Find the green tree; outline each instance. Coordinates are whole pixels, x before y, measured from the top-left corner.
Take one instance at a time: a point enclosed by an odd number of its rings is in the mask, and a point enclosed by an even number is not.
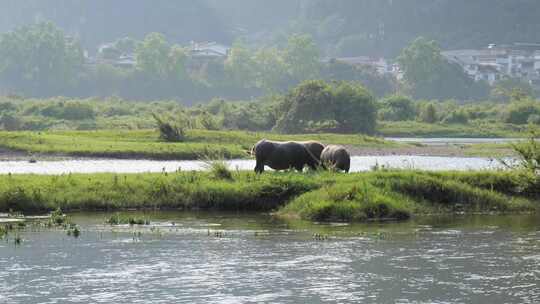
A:
[[[398,95],[394,95],[381,100],[381,109],[379,112],[380,117],[384,120],[393,121],[401,121],[414,120],[416,116],[416,111],[415,106],[412,100],[406,96]]]
[[[535,97],[534,88],[528,83],[520,79],[505,77],[495,83],[491,91],[491,99],[497,101],[506,102],[524,100]]]
[[[535,115],[540,115],[540,103],[530,99],[525,100],[515,101],[508,106],[505,115],[504,113],[504,118],[505,122],[515,124],[525,124],[529,122],[529,119],[533,120]]]
[[[305,80],[318,78],[320,70],[320,59],[319,50],[310,35],[293,35],[289,37],[288,42],[283,54],[283,59],[287,67],[288,73],[292,79],[298,82]]]
[[[257,86],[269,92],[280,90],[286,82],[286,66],[280,51],[275,48],[262,48],[257,51],[254,58],[256,69],[256,76]]]
[[[236,42],[231,49],[229,54],[225,62],[225,70],[231,82],[235,85],[239,87],[247,88],[255,86],[255,64],[251,52],[243,45],[239,42]]]
[[[82,50],[78,41],[65,35],[63,31],[50,22],[43,22],[28,26],[20,27],[11,32],[0,35],[0,78],[5,85],[14,90],[20,91],[34,95],[51,95],[60,94],[76,84],[81,70],[84,58]]]
[[[333,104],[336,121],[339,123],[339,131],[345,133],[353,133],[374,134],[376,127],[376,122],[377,110],[375,102],[375,99],[371,93],[361,85],[350,82],[340,82],[333,88]]]
[[[367,88],[376,95],[380,97],[394,93],[397,89],[398,85],[397,81],[394,76],[386,75],[382,75],[377,72],[375,68],[367,66],[358,66],[346,63],[332,58],[328,63],[323,64],[321,71],[321,77],[328,81],[341,80],[358,82]]]
[[[462,99],[477,99],[486,97],[489,90],[487,84],[479,82],[477,83],[467,75],[458,64],[449,62],[441,55],[441,49],[435,41],[430,40],[420,37],[402,51],[397,60],[404,74],[404,79],[412,94],[415,98],[422,99],[449,99],[453,98]]]
[[[274,129],[280,132],[289,133],[298,133],[328,131],[347,133],[365,133],[370,134],[374,132],[376,125],[376,107],[373,96],[366,89],[360,85],[348,82],[336,82],[331,85],[323,81],[313,81],[305,81],[291,91],[284,99],[279,107],[280,116]]]
[[[166,78],[170,69],[169,64],[169,60],[170,48],[167,43],[165,36],[159,33],[149,33],[142,42],[142,43],[137,46],[136,51],[137,68],[149,76],[160,79]]]
[[[434,104],[432,103],[429,103],[422,105],[419,114],[418,119],[419,121],[432,124],[437,122],[438,121],[438,117],[436,108]]]
[[[186,81],[189,77],[187,70],[186,65],[188,57],[186,49],[178,45],[173,45],[170,49],[168,59],[168,75],[172,80],[177,81]]]

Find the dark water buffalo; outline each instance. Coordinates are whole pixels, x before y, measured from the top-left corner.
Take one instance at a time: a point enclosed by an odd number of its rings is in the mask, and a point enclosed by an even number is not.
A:
[[[350,167],[350,156],[348,152],[344,147],[340,146],[333,145],[329,145],[324,148],[321,154],[321,163],[323,167],[331,169],[342,170],[349,173]]]
[[[251,153],[256,159],[256,163],[255,172],[260,173],[264,172],[264,166],[266,165],[275,170],[284,170],[293,168],[301,172],[306,165],[313,169],[316,169],[320,162],[320,154],[324,147],[322,144],[312,141],[306,142],[280,142],[263,139],[254,145]]]

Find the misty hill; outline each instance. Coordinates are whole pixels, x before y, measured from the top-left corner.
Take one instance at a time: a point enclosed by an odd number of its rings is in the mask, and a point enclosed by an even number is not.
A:
[[[154,31],[163,33],[173,41],[184,44],[190,41],[216,41],[228,44],[242,35],[252,42],[268,44],[283,42],[283,37],[292,32],[311,33],[325,53],[335,56],[370,55],[382,55],[393,57],[408,43],[420,36],[436,40],[446,49],[479,47],[491,43],[540,42],[540,2],[533,0],[361,0],[277,0],[273,1],[257,0],[162,0],[158,1],[136,0],[95,0],[89,1],[57,0],[0,1],[0,31],[7,31],[21,25],[41,20],[51,20],[73,35],[79,36],[84,45],[92,50],[99,44],[127,36],[140,39],[146,34]]]

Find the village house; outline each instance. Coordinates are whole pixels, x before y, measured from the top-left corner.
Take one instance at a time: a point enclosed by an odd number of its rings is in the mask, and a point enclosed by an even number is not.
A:
[[[481,49],[470,49],[443,51],[442,54],[448,61],[458,63],[470,77],[477,81],[482,80],[487,81],[491,86],[498,80],[504,77],[520,78],[533,85],[539,84],[540,76],[540,44],[526,43],[515,43],[510,45],[500,45],[491,44],[485,48]]]

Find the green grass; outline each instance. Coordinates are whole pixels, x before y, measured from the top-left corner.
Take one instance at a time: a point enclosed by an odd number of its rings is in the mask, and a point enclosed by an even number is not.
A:
[[[392,122],[384,121],[378,123],[378,133],[383,136],[390,137],[452,137],[461,138],[466,137],[489,138],[496,138],[503,137],[510,138],[523,137],[527,136],[528,125],[521,126],[501,123],[489,123],[481,121],[472,121],[468,124],[444,124],[440,123],[434,124],[430,124],[413,121],[404,121]]]
[[[349,174],[339,174],[328,172],[295,173],[291,172],[274,172],[257,175],[251,172],[239,172],[233,171],[230,178],[221,178],[210,172],[180,172],[169,174],[129,174],[125,175],[107,174],[49,176],[25,175],[0,175],[0,211],[43,212],[53,210],[74,211],[146,209],[205,210],[274,212],[281,216],[320,221],[355,221],[397,219],[404,219],[420,214],[467,212],[513,212],[534,211],[538,210],[540,195],[540,178],[511,172],[453,172],[437,173],[410,171],[384,171]]]
[[[155,159],[170,159],[187,160],[198,159],[206,155],[217,155],[227,158],[244,158],[248,156],[246,152],[259,140],[263,138],[278,140],[318,140],[328,144],[341,144],[362,147],[394,147],[400,145],[376,138],[359,135],[344,135],[330,134],[282,135],[270,133],[260,133],[240,131],[216,131],[192,130],[187,132],[185,142],[177,143],[171,143],[160,141],[158,131],[150,130],[115,130],[113,131],[64,131],[30,132],[26,131],[16,132],[0,132],[0,147],[32,153],[57,154],[86,157],[136,158]]]

